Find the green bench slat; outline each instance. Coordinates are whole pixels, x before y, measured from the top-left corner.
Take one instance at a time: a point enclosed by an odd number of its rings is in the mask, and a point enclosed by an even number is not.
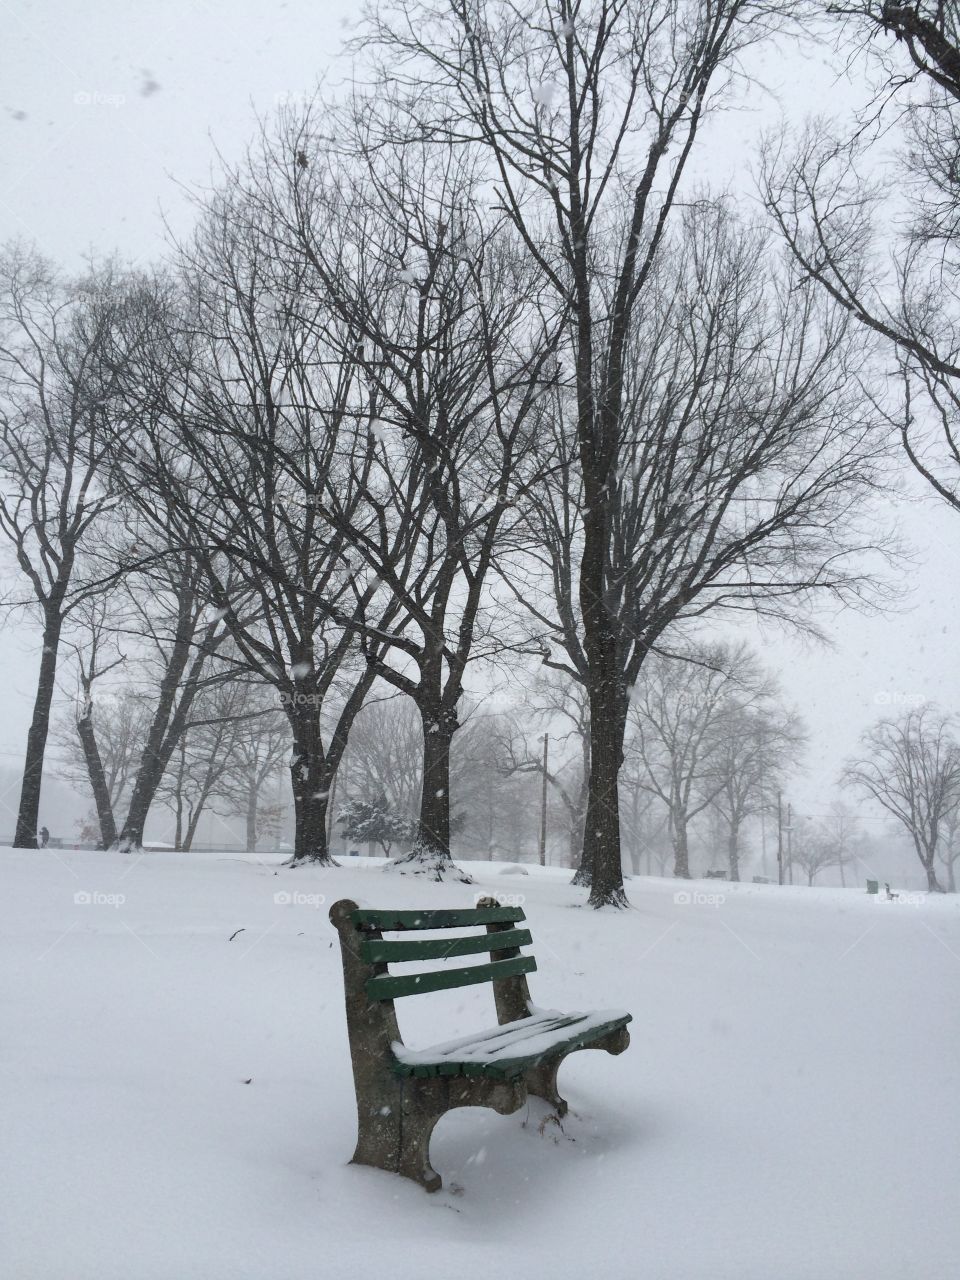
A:
[[[565,1053],[600,1039],[612,1032],[626,1026],[632,1019],[630,1015],[585,1031],[577,1032],[557,1046],[542,1054],[521,1056],[511,1059],[500,1060],[491,1065],[492,1070],[485,1073],[501,1079],[511,1079],[522,1074],[541,1059],[554,1057],[558,1051]]]
[[[534,956],[519,956],[482,965],[398,976],[386,974],[375,976],[367,981],[365,988],[369,1000],[379,1001],[497,980],[535,971],[537,966]]]
[[[511,929],[465,937],[432,939],[366,940],[360,944],[360,957],[370,963],[416,961],[461,956],[481,952],[528,946],[532,944],[531,933],[525,929]]]
[[[525,914],[520,907],[497,907],[456,910],[398,911],[370,909],[359,909],[351,914],[354,925],[372,925],[383,931],[396,931],[410,929],[430,930],[435,929],[477,926],[493,923],[511,923],[525,920]]]
[[[500,1080],[515,1079],[540,1062],[594,1042],[613,1032],[626,1026],[633,1018],[627,1015],[584,1031],[575,1032],[546,1051],[496,1060],[488,1063],[473,1059],[461,1062],[453,1058],[443,1058],[431,1063],[407,1063],[394,1059],[393,1070],[395,1074],[406,1077],[412,1076],[427,1078],[442,1076],[485,1077]]]

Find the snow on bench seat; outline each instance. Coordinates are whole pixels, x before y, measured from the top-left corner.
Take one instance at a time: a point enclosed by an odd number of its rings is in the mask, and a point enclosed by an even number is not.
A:
[[[564,1054],[575,1048],[584,1047],[625,1026],[632,1019],[630,1014],[615,1009],[585,1013],[565,1013],[531,1008],[531,1015],[464,1038],[443,1043],[421,1050],[412,1050],[398,1041],[392,1043],[396,1074],[403,1076],[487,1076],[504,1080],[516,1078],[544,1059]]]

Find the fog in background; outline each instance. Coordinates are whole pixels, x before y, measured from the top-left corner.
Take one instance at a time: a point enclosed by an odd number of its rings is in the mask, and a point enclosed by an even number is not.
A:
[[[351,4],[296,1],[271,5],[211,0],[130,6],[106,0],[95,8],[40,2],[5,10],[5,41],[0,57],[0,134],[6,178],[0,194],[0,241],[20,236],[69,268],[78,267],[89,252],[117,254],[142,265],[164,254],[165,222],[173,234],[188,229],[193,216],[183,189],[206,185],[218,150],[228,160],[240,157],[257,123],[280,102],[308,95],[350,30]],[[781,680],[786,702],[798,708],[811,730],[805,773],[797,777],[789,799],[807,815],[817,816],[835,795],[835,775],[864,727],[882,713],[928,698],[950,711],[960,706],[957,660],[958,614],[954,580],[960,553],[960,521],[925,495],[904,462],[900,498],[885,515],[898,523],[915,556],[896,611],[880,616],[824,613],[820,623],[833,642],[829,649],[750,623],[737,633],[750,641]],[[799,124],[808,113],[841,111],[864,99],[864,88],[809,57],[802,47],[784,47],[779,57],[768,55],[751,68],[765,87],[750,90],[748,105],[713,120],[699,152],[704,181],[750,193],[756,139],[782,117]],[[12,835],[24,741],[36,684],[39,636],[22,615],[10,615],[0,629],[3,690],[0,730],[0,839]],[[45,782],[44,809],[50,829],[68,834],[90,803],[49,777]],[[873,832],[887,826],[883,817],[850,795]]]

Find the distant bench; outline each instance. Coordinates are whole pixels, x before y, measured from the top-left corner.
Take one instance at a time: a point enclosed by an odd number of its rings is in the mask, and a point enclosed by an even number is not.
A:
[[[556,1076],[561,1061],[574,1050],[592,1048],[618,1054],[628,1047],[630,1014],[617,1011],[566,1014],[540,1010],[531,1005],[526,975],[536,969],[536,959],[519,951],[532,943],[529,930],[514,927],[526,918],[520,907],[498,907],[495,899],[485,898],[474,909],[406,911],[361,909],[349,899],[336,902],[328,913],[341,941],[348,1032],[358,1111],[358,1141],[352,1160],[413,1178],[431,1192],[441,1188],[441,1179],[429,1162],[429,1139],[438,1120],[451,1108],[483,1105],[505,1115],[519,1110],[531,1093],[551,1103],[562,1117],[568,1107],[557,1091]],[[393,1005],[396,998],[487,982],[492,984],[499,1026],[419,1052],[403,1046]],[[388,964],[471,956],[490,951],[490,962],[418,973],[390,974]],[[385,940],[382,934],[481,927],[486,931],[475,935]]]

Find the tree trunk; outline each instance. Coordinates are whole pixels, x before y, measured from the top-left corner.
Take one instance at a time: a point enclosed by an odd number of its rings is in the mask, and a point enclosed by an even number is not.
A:
[[[589,767],[587,763],[581,783],[576,814],[572,821],[570,834],[571,842],[571,866],[576,869],[571,883],[579,886],[590,887],[592,880],[592,844],[588,841],[586,819],[589,800],[590,776]]]
[[[473,882],[453,861],[450,850],[450,754],[453,737],[459,725],[455,707],[436,696],[418,700],[423,730],[423,765],[420,809],[417,834],[410,852],[394,860],[389,866],[406,872],[429,875],[433,880],[442,881],[446,875],[453,875],[464,883]]]
[[[245,843],[247,852],[255,852],[257,840],[258,796],[258,788],[255,782],[252,782],[248,791],[245,822]]]
[[[157,705],[140,761],[128,810],[118,841],[119,848],[124,852],[141,847],[147,817],[173,752],[185,731],[189,711],[199,688],[199,681],[205,659],[202,649],[193,663],[187,681],[183,680],[190,654],[194,631],[192,614],[182,605],[176,634],[168,663],[159,687]],[[178,690],[181,699],[176,702]]]
[[[186,833],[182,843],[182,851],[190,851],[196,833],[200,818],[205,807],[205,796],[201,796],[198,800],[196,807],[192,810],[189,816]]]
[[[947,875],[948,879],[947,886],[947,891],[951,893],[956,893],[955,866],[955,859],[951,859],[947,864]]]
[[[331,856],[327,839],[327,812],[330,782],[322,744],[319,709],[315,704],[305,700],[295,702],[287,708],[293,735],[293,753],[290,766],[294,805],[295,825],[293,864],[309,861],[327,865],[338,865]]]
[[[58,602],[47,611],[43,629],[41,660],[31,725],[28,731],[22,784],[13,847],[35,849],[37,845],[41,785],[51,708],[55,685],[58,651],[63,620]]]
[[[630,816],[629,827],[629,838],[627,842],[627,855],[629,859],[632,875],[637,876],[641,874],[642,840],[640,834],[639,803],[640,797],[640,789],[635,783],[631,790]]]
[[[738,882],[740,878],[739,867],[739,819],[733,819],[730,824],[728,839],[728,852],[729,880]]]
[[[686,817],[682,812],[671,811],[670,817],[672,840],[674,852],[674,877],[690,879],[688,835]]]
[[[576,804],[576,811],[571,819],[570,836],[570,866],[576,870],[571,883],[581,886],[590,887],[592,875],[592,852],[588,853],[586,841],[586,816],[589,796],[590,776],[589,733],[581,736],[581,779]]]
[[[108,849],[115,843],[117,835],[110,794],[99,751],[92,716],[93,700],[88,696],[76,723],[98,816],[101,837],[99,848]]]
[[[584,882],[578,879],[580,873],[578,866],[578,860],[581,856],[583,847],[583,824],[578,820],[571,819],[568,832],[568,859],[570,868],[575,871],[572,883],[579,884]]]
[[[623,740],[625,728],[625,710],[620,692],[621,681],[612,666],[591,692],[591,767],[584,842],[585,853],[590,845],[589,863],[591,871],[589,904],[595,908],[606,906],[622,907],[628,905],[623,881],[619,813],[619,772],[623,759]]]
[[[578,843],[579,851],[579,860],[571,883],[576,886],[591,887],[593,874],[593,838],[594,834],[590,829],[588,823],[589,801]]]
[[[927,875],[928,887],[928,892],[944,893],[944,890],[937,878],[934,857],[932,854],[929,858],[922,859],[923,864]]]

